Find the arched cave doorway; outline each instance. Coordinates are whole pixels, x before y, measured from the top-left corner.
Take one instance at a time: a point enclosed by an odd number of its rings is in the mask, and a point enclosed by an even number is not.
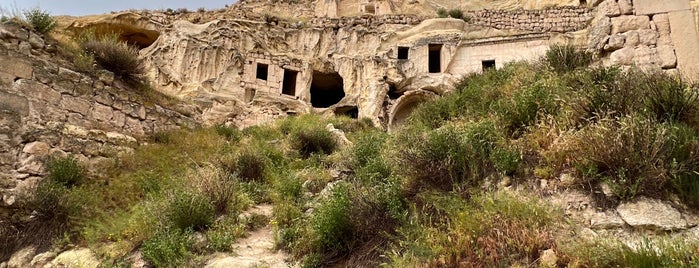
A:
[[[337,72],[329,73],[325,73],[314,71],[312,79],[310,92],[311,96],[311,103],[313,107],[320,108],[326,108],[336,104],[345,97],[343,79]]]
[[[439,95],[432,92],[424,90],[417,90],[408,92],[397,100],[396,105],[391,109],[389,119],[389,130],[394,130],[403,125],[410,115],[420,104]]]

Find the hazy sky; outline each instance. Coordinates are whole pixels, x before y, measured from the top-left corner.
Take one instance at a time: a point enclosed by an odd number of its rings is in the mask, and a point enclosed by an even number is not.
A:
[[[221,8],[227,4],[231,5],[238,0],[0,0],[0,7],[6,13],[16,10],[22,10],[38,6],[42,9],[49,11],[53,15],[83,15],[107,13],[111,11],[118,11],[130,9],[165,9],[170,8],[174,9],[181,8],[186,8],[190,10],[195,10],[200,7],[204,7],[208,9]]]

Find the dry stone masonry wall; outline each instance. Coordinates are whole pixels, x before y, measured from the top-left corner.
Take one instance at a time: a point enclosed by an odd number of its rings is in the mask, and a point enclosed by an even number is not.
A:
[[[695,81],[697,77],[697,64],[699,47],[694,19],[688,0],[651,1],[647,0],[606,0],[601,2],[597,8],[597,17],[589,31],[587,48],[602,54],[606,65],[637,66],[646,70],[675,72],[680,69],[684,77]]]
[[[186,106],[178,107],[177,111],[156,104],[144,105],[141,97],[126,90],[128,86],[115,79],[113,74],[103,71],[95,78],[71,70],[71,65],[61,60],[40,37],[32,41],[33,33],[16,24],[0,24],[0,216],[6,216],[18,202],[28,195],[45,174],[44,163],[51,156],[64,156],[71,155],[86,164],[90,170],[95,170],[111,157],[132,151],[139,138],[152,133],[178,127],[195,127],[197,121],[184,114],[196,114],[195,109]]]
[[[469,18],[470,23],[477,25],[499,29],[511,29],[536,32],[570,32],[580,30],[586,28],[593,17],[590,9],[583,7],[558,7],[539,10],[528,10],[520,9],[512,11],[508,10],[474,10],[464,12],[464,15]]]

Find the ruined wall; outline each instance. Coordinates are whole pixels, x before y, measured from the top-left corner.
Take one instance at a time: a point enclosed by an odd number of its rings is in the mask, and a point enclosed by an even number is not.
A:
[[[195,127],[196,120],[187,115],[194,115],[197,111],[191,106],[178,106],[176,110],[155,104],[143,104],[142,97],[131,92],[109,72],[102,72],[95,78],[71,70],[71,65],[55,54],[55,44],[48,44],[40,37],[15,24],[0,24],[0,216],[5,216],[27,194],[31,191],[45,173],[44,164],[48,156],[64,156],[70,154],[86,164],[92,172],[111,157],[128,152],[138,143],[137,138],[156,132],[178,127]]]
[[[558,7],[539,10],[526,10],[522,9],[514,10],[491,10],[487,9],[466,11],[464,14],[472,24],[499,29],[514,29],[535,32],[570,32],[580,30],[586,28],[593,17],[591,10],[586,7]]]
[[[676,72],[678,69],[685,78],[696,81],[699,77],[699,41],[694,15],[691,9],[689,0],[671,0],[665,1],[637,0],[632,2],[628,0],[605,0],[597,6],[598,13],[588,35],[588,49],[601,53],[605,65],[637,66],[646,70]]]

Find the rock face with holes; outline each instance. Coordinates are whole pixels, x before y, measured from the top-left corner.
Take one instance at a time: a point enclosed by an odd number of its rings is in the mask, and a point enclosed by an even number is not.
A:
[[[505,63],[523,60],[538,60],[553,43],[569,43],[585,46],[601,56],[603,64],[635,66],[655,71],[680,72],[690,78],[697,73],[692,71],[699,63],[694,54],[699,45],[689,0],[679,0],[668,7],[645,1],[612,0],[596,1],[471,1],[467,3],[446,0],[410,1],[278,1],[273,6],[264,1],[250,0],[240,2],[225,10],[213,12],[210,17],[165,17],[159,21],[166,25],[157,41],[141,52],[150,77],[159,90],[178,97],[196,100],[204,105],[204,118],[208,124],[227,123],[239,126],[261,123],[290,114],[315,112],[372,118],[376,124],[388,129],[399,125],[414,106],[427,99],[421,96],[444,94],[463,75],[480,72],[489,68],[501,68]],[[434,19],[435,10],[429,5],[463,9],[467,21],[456,19]],[[286,15],[293,11],[293,19]]]

